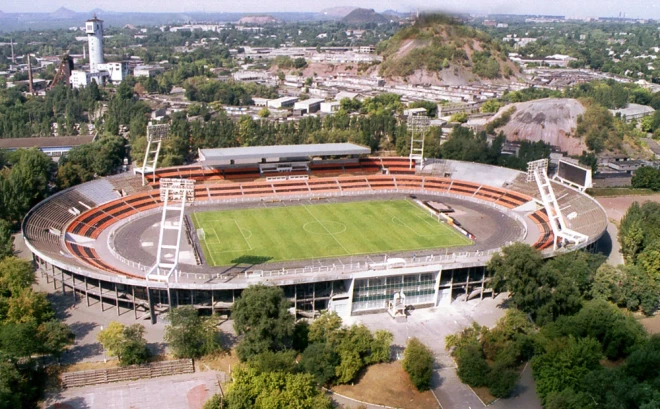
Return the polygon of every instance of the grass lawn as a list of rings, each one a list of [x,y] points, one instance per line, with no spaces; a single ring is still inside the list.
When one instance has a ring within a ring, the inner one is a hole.
[[[587,193],[595,197],[613,197],[635,195],[655,195],[660,193],[649,189],[645,189],[628,187],[624,187],[620,188],[593,188],[587,189]]]
[[[191,216],[196,229],[203,229],[205,238],[201,240],[207,263],[212,266],[220,266],[238,263],[256,263],[331,257],[342,257],[355,255],[407,251],[468,245],[472,242],[451,227],[441,222],[412,202],[405,200],[392,200],[326,204],[304,205],[224,211],[197,212]]]

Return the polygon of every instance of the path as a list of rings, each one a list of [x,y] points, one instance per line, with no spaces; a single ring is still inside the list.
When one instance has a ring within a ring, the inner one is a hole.
[[[202,409],[204,403],[214,394],[220,392],[215,371],[201,372],[150,379],[114,383],[67,389],[47,399],[45,408],[52,409],[120,409],[134,408],[147,409]]]

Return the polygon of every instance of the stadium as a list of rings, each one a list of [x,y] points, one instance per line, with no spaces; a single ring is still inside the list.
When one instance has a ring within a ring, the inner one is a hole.
[[[334,310],[341,316],[390,311],[395,303],[414,308],[430,307],[489,295],[486,265],[492,254],[508,244],[521,241],[540,249],[545,257],[593,246],[606,231],[607,215],[598,203],[582,191],[590,174],[579,167],[560,162],[558,175],[551,180],[547,175],[547,161],[531,162],[528,172],[469,162],[398,157],[373,157],[369,148],[347,143],[216,149],[202,149],[195,165],[155,169],[160,142],[154,138],[154,146],[147,149],[144,165],[133,173],[124,173],[84,183],[55,194],[32,208],[22,223],[23,236],[41,272],[54,287],[103,310],[116,308],[117,315],[132,311],[136,319],[149,317],[154,322],[171,307],[188,304],[209,313],[227,312],[240,292],[250,285],[260,283],[282,287],[298,316],[312,317],[324,310]],[[157,156],[148,160],[151,151]]]

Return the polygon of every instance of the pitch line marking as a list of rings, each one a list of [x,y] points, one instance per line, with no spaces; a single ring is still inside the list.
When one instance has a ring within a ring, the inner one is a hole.
[[[210,249],[205,239],[204,240],[204,244],[206,247],[208,255],[211,257],[211,261],[213,262],[213,265],[217,265],[213,257],[213,254]],[[193,217],[195,218],[195,222],[196,222],[198,226],[200,225],[195,212],[194,214],[193,212]],[[217,234],[216,235],[217,237]]]
[[[450,233],[449,235],[463,239],[462,241],[467,242],[472,245],[474,242],[458,232],[452,227],[451,226],[447,226]],[[405,200],[405,204],[406,203],[410,206],[411,206],[418,211],[422,211],[415,204],[407,200]],[[438,219],[438,224],[442,224]],[[430,216],[433,220],[433,217],[429,215],[429,218]]]
[[[351,254],[337,238],[331,233],[315,215],[308,209],[306,205],[303,205],[304,208],[326,231],[342,248],[346,253],[347,255]]]
[[[254,250],[252,248],[246,237],[241,228],[236,220],[237,219],[232,219],[234,222],[245,242],[248,246],[249,247],[248,251]]]
[[[320,235],[327,235],[327,234],[315,232],[309,229],[308,230],[308,225],[319,224],[327,230],[325,231],[329,231],[326,226],[322,224],[325,223],[330,223],[338,225],[340,225],[344,229],[331,234],[340,234],[346,231],[347,229],[346,225],[344,223],[333,221],[315,221],[313,222],[308,222],[306,223],[302,226],[305,231],[311,234]]]

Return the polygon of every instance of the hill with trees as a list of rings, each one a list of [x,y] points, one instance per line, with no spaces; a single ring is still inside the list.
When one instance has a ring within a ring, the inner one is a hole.
[[[419,18],[413,26],[403,28],[388,40],[383,41],[377,45],[377,51],[384,59],[380,66],[379,74],[392,80],[400,80],[410,83],[452,84],[459,85],[479,80],[495,80],[512,76],[518,71],[516,66],[509,60],[501,45],[489,37],[486,33],[459,23],[451,17],[440,15],[424,15]]]

